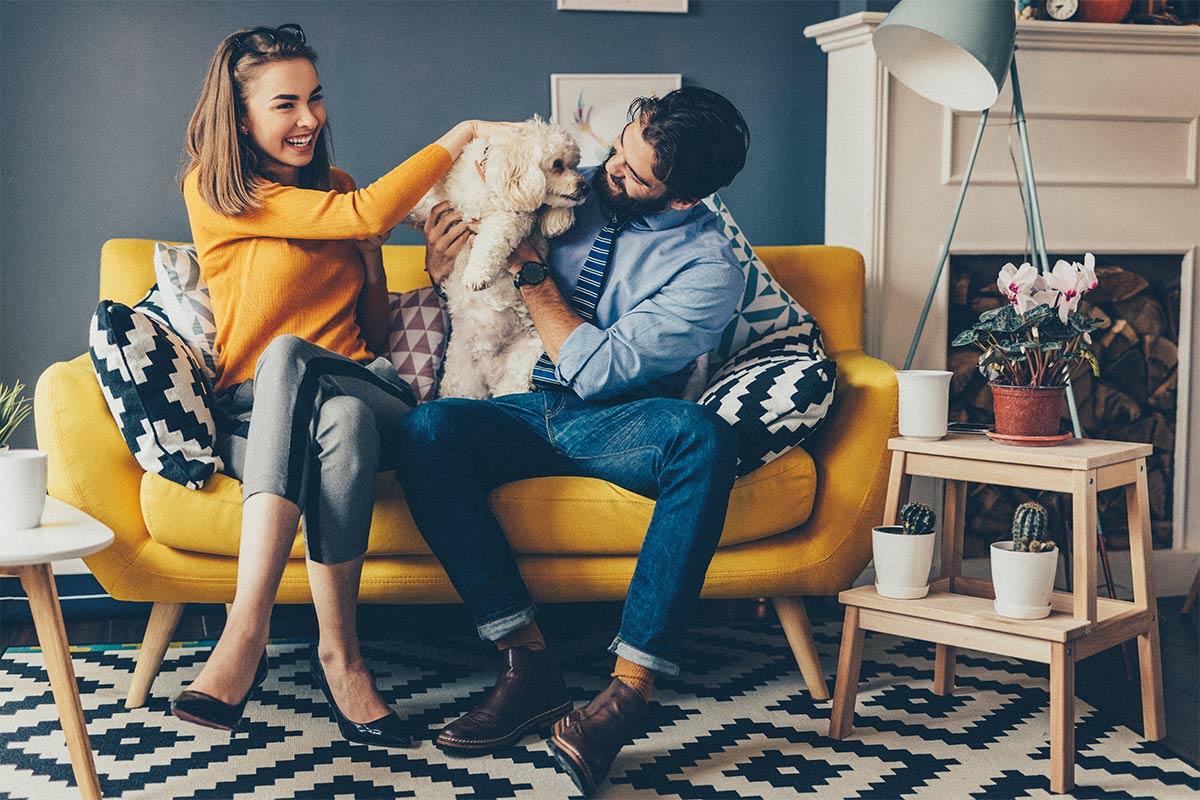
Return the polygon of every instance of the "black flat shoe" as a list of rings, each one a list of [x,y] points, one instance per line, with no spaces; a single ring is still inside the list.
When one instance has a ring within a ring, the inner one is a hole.
[[[380,718],[366,723],[353,722],[344,716],[334,699],[317,652],[314,646],[310,660],[310,669],[314,680],[322,690],[333,712],[335,720],[341,734],[347,741],[370,745],[390,747],[409,747],[412,743],[412,737],[402,720],[392,711]]]
[[[170,701],[171,714],[180,719],[211,728],[230,731],[237,725],[243,714],[246,704],[255,691],[266,679],[269,667],[268,659],[265,652],[259,662],[250,688],[238,704],[227,704],[205,693],[186,689]]]

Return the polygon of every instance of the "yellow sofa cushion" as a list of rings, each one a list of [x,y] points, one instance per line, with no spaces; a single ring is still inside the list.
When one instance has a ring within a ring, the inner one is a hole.
[[[604,481],[588,478],[558,477],[520,481],[500,487],[491,494],[491,505],[517,554],[637,555],[653,510],[653,501]],[[241,483],[218,473],[201,491],[190,490],[150,472],[141,481],[141,506],[150,536],[160,544],[176,549],[213,555],[237,556],[241,517]],[[813,460],[802,448],[794,448],[782,457],[739,479],[732,492],[721,547],[757,540],[804,523],[812,511],[816,487],[816,470]],[[381,473],[377,480],[377,497],[368,547],[369,556],[427,555],[431,552],[420,535],[404,501],[403,492],[390,473]],[[298,534],[290,555],[300,559],[304,554],[302,534]]]

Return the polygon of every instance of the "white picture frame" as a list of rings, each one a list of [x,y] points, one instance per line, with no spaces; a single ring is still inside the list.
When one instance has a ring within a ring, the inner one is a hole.
[[[604,11],[627,12],[680,13],[688,13],[689,0],[557,0],[557,11]]]
[[[600,164],[608,153],[612,143],[628,121],[628,107],[635,98],[647,96],[662,96],[682,86],[682,74],[551,74],[551,120],[569,130],[580,145],[582,165]]]

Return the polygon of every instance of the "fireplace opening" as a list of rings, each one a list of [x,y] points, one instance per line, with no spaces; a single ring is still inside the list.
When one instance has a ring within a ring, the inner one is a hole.
[[[1088,438],[1150,443],[1155,448],[1147,463],[1151,521],[1155,549],[1172,546],[1182,261],[1178,254],[1096,254],[1098,288],[1082,298],[1080,309],[1102,319],[1102,328],[1094,333],[1092,346],[1100,366],[1099,377],[1086,370],[1072,382],[1083,434]],[[950,420],[991,423],[993,419],[991,392],[977,367],[978,349],[949,347],[950,340],[977,320],[979,313],[1006,303],[995,282],[1002,265],[1023,259],[989,254],[951,256],[946,369],[952,370]],[[984,557],[991,542],[1006,538],[1014,509],[1022,502],[1034,499],[1047,507],[1057,544],[1069,547],[1071,505],[1067,496],[1010,487],[970,484],[963,556]],[[1128,549],[1128,531],[1124,491],[1109,491],[1098,495],[1098,513],[1108,549]],[[1059,258],[1081,260],[1080,254],[1050,254],[1051,266]],[[1062,431],[1071,430],[1070,419],[1064,407]]]

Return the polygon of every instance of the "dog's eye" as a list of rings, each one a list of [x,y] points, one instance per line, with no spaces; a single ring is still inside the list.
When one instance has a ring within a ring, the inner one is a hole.
[[[556,172],[562,171],[564,167],[563,163],[564,162],[560,159],[554,161],[552,165],[552,169]]]

